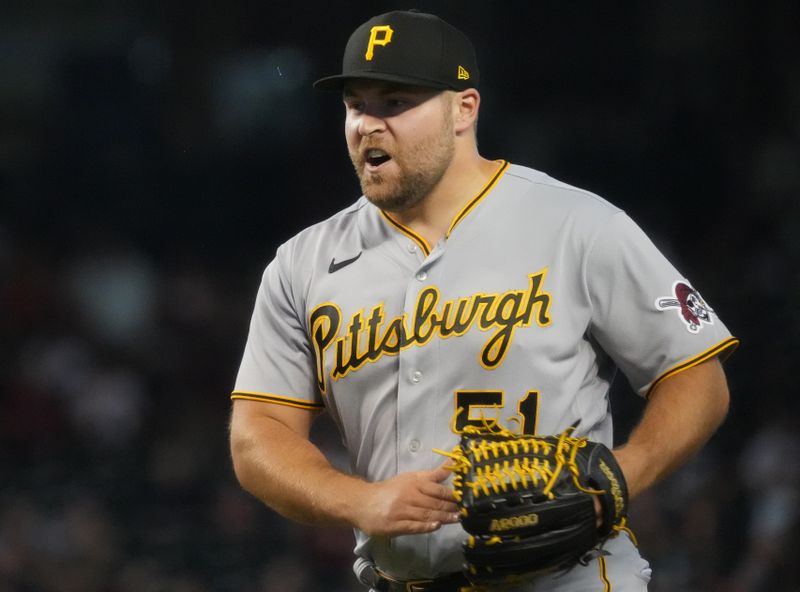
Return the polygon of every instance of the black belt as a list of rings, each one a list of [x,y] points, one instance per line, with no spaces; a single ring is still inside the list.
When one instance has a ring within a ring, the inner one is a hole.
[[[459,592],[462,587],[468,587],[471,585],[468,579],[460,572],[449,574],[432,579],[404,580],[399,580],[388,576],[380,572],[376,571],[376,580],[372,587],[379,592]]]

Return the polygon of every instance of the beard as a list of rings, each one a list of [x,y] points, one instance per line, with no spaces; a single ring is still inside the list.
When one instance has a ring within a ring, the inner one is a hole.
[[[369,201],[383,210],[390,212],[400,212],[411,208],[421,203],[440,181],[452,161],[455,150],[452,113],[445,111],[443,122],[439,129],[432,132],[414,144],[394,151],[390,162],[394,164],[394,171],[372,173],[365,171],[364,149],[372,147],[367,139],[358,152],[350,152],[350,157],[360,182],[362,192]]]

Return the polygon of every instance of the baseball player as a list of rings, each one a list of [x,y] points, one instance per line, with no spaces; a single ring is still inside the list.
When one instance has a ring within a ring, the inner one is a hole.
[[[464,429],[491,421],[523,434],[556,434],[577,423],[576,434],[611,447],[613,439],[608,390],[617,368],[649,403],[626,444],[612,451],[625,475],[631,500],[677,467],[704,444],[726,415],[729,395],[720,362],[738,343],[688,280],[674,268],[626,214],[600,197],[523,166],[479,155],[475,130],[480,106],[479,75],[474,49],[463,33],[432,14],[398,11],[374,17],[356,29],[346,46],[341,74],[316,81],[315,89],[340,93],[345,109],[345,141],[364,194],[347,209],[302,231],[280,247],[263,274],[232,399],[231,448],[235,471],[242,486],[284,516],[301,522],[349,525],[356,531],[356,571],[363,583],[376,590],[459,590],[471,584],[462,572],[464,535],[445,458],[433,451],[453,448]],[[624,529],[606,541],[598,552],[568,569],[529,577],[517,585],[524,591],[646,591],[651,569],[637,550],[632,534]],[[307,437],[314,417],[324,410],[334,418],[349,454],[352,475],[335,470]]]

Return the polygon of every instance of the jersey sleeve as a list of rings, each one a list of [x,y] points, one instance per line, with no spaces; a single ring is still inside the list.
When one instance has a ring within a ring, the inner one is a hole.
[[[295,296],[291,278],[291,249],[288,243],[279,248],[276,257],[266,268],[258,291],[250,324],[249,333],[231,399],[247,399],[282,404],[310,410],[322,409],[323,404],[314,380],[314,367],[313,356],[304,326],[302,309]]]
[[[713,310],[690,284],[663,255],[639,227],[623,212],[616,213],[598,234],[588,254],[585,271],[586,287],[592,307],[591,334],[626,376],[634,390],[645,397],[661,380],[716,356],[727,356],[739,344]]]

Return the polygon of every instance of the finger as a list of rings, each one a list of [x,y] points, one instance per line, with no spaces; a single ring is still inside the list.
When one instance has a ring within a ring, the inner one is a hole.
[[[437,482],[441,482],[449,478],[453,473],[452,469],[448,468],[450,466],[446,461],[445,463],[436,468],[429,472],[430,477],[433,481]]]
[[[391,530],[391,535],[408,534],[423,534],[433,532],[441,528],[442,523],[434,521],[423,522],[408,520],[404,520],[398,522]]]
[[[434,499],[447,501],[450,502],[457,502],[453,489],[439,483],[431,482],[422,482],[419,487],[419,491],[426,496]]]
[[[603,523],[603,512],[602,505],[598,496],[594,495],[593,500],[596,517],[596,526],[599,530]]]
[[[426,498],[421,498],[410,501],[410,507],[421,510],[428,511],[435,511],[447,515],[454,515],[458,516],[460,512],[459,506],[455,502],[428,497]]]
[[[458,522],[460,517],[458,511],[453,511],[448,509],[444,510],[435,508],[425,507],[420,507],[408,506],[398,518],[401,521],[405,520],[420,523],[428,523],[449,524]]]
[[[408,499],[409,505],[413,507],[440,511],[448,513],[459,513],[459,508],[452,490],[446,488],[440,485],[431,483],[421,485],[416,495]]]

